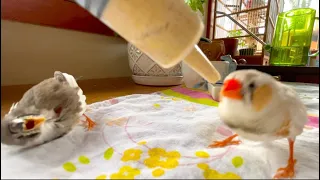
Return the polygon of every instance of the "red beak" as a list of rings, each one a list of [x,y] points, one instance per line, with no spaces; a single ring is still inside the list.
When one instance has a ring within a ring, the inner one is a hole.
[[[241,92],[242,85],[241,84],[238,80],[234,79],[230,79],[225,81],[221,91],[222,95],[222,96],[233,99],[237,99],[239,100],[243,98]]]

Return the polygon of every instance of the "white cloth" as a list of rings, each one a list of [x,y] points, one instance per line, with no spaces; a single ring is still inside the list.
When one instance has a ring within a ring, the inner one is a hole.
[[[286,165],[288,157],[288,144],[286,139],[276,141],[270,144],[263,144],[244,141],[241,145],[214,149],[208,149],[207,146],[214,140],[220,140],[231,134],[222,124],[217,114],[217,108],[193,103],[183,100],[157,94],[132,95],[95,103],[89,106],[89,110],[86,114],[98,123],[92,131],[86,132],[80,127],[75,128],[72,132],[61,138],[40,146],[26,150],[17,150],[11,147],[1,145],[1,179],[7,179],[11,178],[18,179],[34,178],[50,179],[54,178],[63,179],[71,178],[78,179],[92,179],[104,175],[108,179],[112,177],[121,177],[116,175],[122,166],[128,166],[138,169],[134,171],[124,167],[120,174],[127,175],[135,175],[130,177],[146,179],[157,178],[201,179],[213,177],[219,178],[223,176],[227,177],[256,178],[272,178],[277,169]],[[319,128],[305,129],[301,136],[297,137],[295,145],[295,157],[298,161],[296,165],[296,178],[319,179]],[[167,154],[160,152],[156,153],[148,152],[152,148],[163,148],[166,152],[175,151]],[[148,168],[151,155],[154,165],[159,167]],[[62,164],[69,162],[69,170],[74,172],[66,171]],[[75,166],[76,170],[70,168],[70,162]],[[205,164],[211,169],[199,168],[207,166]],[[110,147],[114,150],[113,154],[111,153]],[[89,164],[85,157],[90,159]],[[78,157],[82,155],[81,162]],[[174,168],[168,169],[168,165]],[[109,153],[105,153],[109,149]]]

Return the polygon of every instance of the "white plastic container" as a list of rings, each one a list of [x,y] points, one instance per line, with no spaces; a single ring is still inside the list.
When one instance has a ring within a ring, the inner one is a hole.
[[[208,91],[211,95],[213,99],[219,101],[220,89],[221,91],[222,84],[212,84],[208,83]]]
[[[182,72],[184,84],[189,88],[198,88],[197,85],[202,82],[205,83],[205,80],[196,72],[186,64],[187,63],[182,62]],[[229,74],[229,62],[225,61],[210,61],[220,74],[221,77],[219,81],[217,82],[218,84],[223,82],[224,78]],[[205,89],[205,87],[201,87],[200,89]]]

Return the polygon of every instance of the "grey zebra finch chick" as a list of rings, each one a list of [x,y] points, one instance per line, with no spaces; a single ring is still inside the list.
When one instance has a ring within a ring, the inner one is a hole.
[[[34,86],[25,93],[20,101],[13,104],[8,113],[4,117],[1,122],[1,144],[14,145],[25,147],[39,145],[51,141],[64,135],[70,131],[80,120],[81,116],[85,116],[89,131],[96,124],[84,114],[87,106],[86,101],[86,97],[73,76],[63,72],[56,71],[53,77],[45,80]]]

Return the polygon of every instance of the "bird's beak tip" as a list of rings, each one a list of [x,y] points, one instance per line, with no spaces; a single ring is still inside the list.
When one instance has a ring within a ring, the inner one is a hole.
[[[241,92],[242,85],[241,84],[237,79],[229,79],[224,82],[222,90],[222,94],[224,97],[228,97],[228,98],[241,100],[243,98]]]

